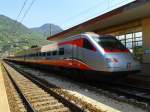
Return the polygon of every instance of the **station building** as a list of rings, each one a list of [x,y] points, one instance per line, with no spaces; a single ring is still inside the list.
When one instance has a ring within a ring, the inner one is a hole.
[[[95,18],[78,25],[64,31],[52,36],[47,38],[47,39],[51,41],[55,41],[64,38],[66,38],[73,35],[85,32],[94,32],[100,34],[108,34],[116,36],[126,47],[130,49],[130,50],[136,58],[140,61],[144,63],[149,63],[150,65],[150,0],[137,0],[135,1],[106,13]]]

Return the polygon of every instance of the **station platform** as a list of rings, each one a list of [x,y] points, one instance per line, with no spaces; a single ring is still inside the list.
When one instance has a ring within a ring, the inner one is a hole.
[[[3,76],[2,71],[2,66],[0,62],[0,112],[10,112],[10,110],[8,101],[6,92],[6,88],[5,88]]]
[[[148,64],[142,64],[142,68],[141,75],[146,76],[150,76],[150,64],[146,63]]]

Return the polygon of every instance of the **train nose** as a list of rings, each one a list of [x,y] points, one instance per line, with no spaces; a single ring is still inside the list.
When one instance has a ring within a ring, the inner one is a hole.
[[[136,71],[136,70],[140,71],[141,69],[140,63],[132,58],[132,56],[128,55],[114,55],[116,56],[112,56],[108,58],[106,58],[106,60],[108,65],[108,69],[111,71]]]
[[[117,63],[118,61],[118,59],[114,58],[105,58],[108,63]]]

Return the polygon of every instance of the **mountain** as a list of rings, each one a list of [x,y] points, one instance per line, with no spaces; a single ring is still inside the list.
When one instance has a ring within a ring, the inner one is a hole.
[[[39,46],[44,45],[50,43],[50,42],[46,40],[46,37],[48,36],[43,35],[43,33],[38,32],[38,33],[35,31],[33,31],[22,24],[10,18],[3,15],[0,15],[0,55],[5,54],[3,55],[11,54],[15,52],[18,52],[24,49],[27,49],[34,45],[38,45]],[[45,29],[45,27],[41,27],[41,29]],[[45,31],[47,30],[43,30],[41,31]]]
[[[62,28],[59,27],[59,26],[52,24],[45,24],[39,27],[33,28],[30,29],[34,32],[40,33],[45,37],[47,37],[51,35],[51,36],[63,31]]]
[[[3,15],[0,15],[0,32],[3,33],[1,32],[9,34],[15,33],[16,28],[17,30],[16,34],[17,32],[17,35],[25,34],[23,33],[29,33],[30,32],[27,27],[26,27],[20,23],[11,19],[10,18]]]

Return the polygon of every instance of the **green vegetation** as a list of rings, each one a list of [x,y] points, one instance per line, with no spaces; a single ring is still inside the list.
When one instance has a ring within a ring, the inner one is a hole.
[[[33,32],[22,24],[15,21],[3,15],[0,15],[0,54],[1,56],[6,55],[12,54],[22,50],[25,49],[27,49],[34,45],[40,46],[43,45],[50,43],[50,42],[46,40],[46,36],[45,38],[41,33],[35,32]]]
[[[141,62],[142,62],[143,58],[142,60],[143,56],[143,52],[144,53],[142,46],[138,46],[140,47],[134,47],[133,50],[133,54],[135,58]]]

